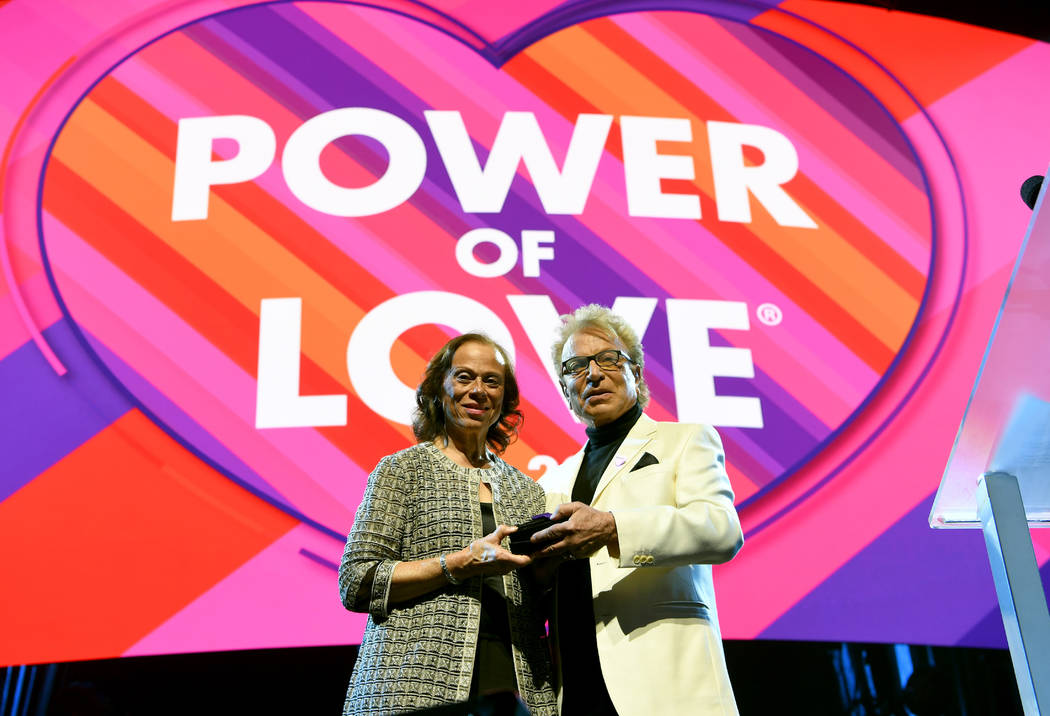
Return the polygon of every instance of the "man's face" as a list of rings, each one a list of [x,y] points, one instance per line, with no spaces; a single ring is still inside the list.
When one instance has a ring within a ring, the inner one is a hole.
[[[561,375],[562,389],[574,413],[590,426],[599,427],[615,420],[628,411],[637,401],[638,367],[623,358],[616,369],[601,369],[593,359],[585,371],[576,375]],[[572,335],[563,347],[561,359],[565,361],[573,357],[594,355],[608,349],[618,349],[626,353],[626,349],[619,340],[592,329],[585,329]]]

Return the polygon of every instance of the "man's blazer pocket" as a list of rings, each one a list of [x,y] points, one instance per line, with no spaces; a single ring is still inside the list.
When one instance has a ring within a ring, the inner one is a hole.
[[[620,628],[624,634],[629,634],[635,631],[666,620],[678,620],[685,619],[706,622],[712,621],[709,609],[702,602],[688,601],[665,601],[642,605],[634,609],[620,611],[617,615]],[[598,616],[599,621],[609,621],[611,617],[607,616]]]
[[[634,465],[629,472],[633,472],[648,466],[659,464],[659,460],[655,456],[648,452],[644,452],[640,459]]]
[[[655,618],[698,618],[706,620],[710,620],[710,612],[707,606],[703,602],[697,601],[671,601],[657,602],[651,605],[651,610]]]

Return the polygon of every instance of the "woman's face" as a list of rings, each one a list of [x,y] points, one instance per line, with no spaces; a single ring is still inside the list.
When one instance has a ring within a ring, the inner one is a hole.
[[[446,429],[453,431],[486,433],[500,416],[504,396],[506,368],[501,354],[488,344],[471,341],[461,345],[454,353],[451,366],[444,381],[442,400],[445,416]]]

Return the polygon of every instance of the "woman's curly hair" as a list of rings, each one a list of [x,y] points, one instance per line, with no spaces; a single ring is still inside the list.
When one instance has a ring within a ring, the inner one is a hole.
[[[484,334],[473,332],[455,337],[446,343],[431,359],[426,368],[423,379],[416,391],[416,408],[413,418],[413,430],[418,443],[431,441],[439,436],[446,435],[445,416],[442,400],[444,393],[444,382],[451,367],[455,351],[465,343],[475,342],[490,346],[499,353],[503,360],[504,370],[504,396],[499,417],[488,430],[486,441],[495,454],[501,454],[517,437],[518,430],[525,417],[519,409],[520,395],[510,358],[504,348]]]

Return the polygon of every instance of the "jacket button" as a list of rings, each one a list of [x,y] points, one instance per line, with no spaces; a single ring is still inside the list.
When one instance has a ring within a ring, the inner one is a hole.
[[[646,563],[651,564],[654,562],[654,558],[652,555],[648,555],[647,557],[646,555]]]
[[[634,565],[635,564],[641,564],[642,560],[641,556],[636,554],[633,558]]]

